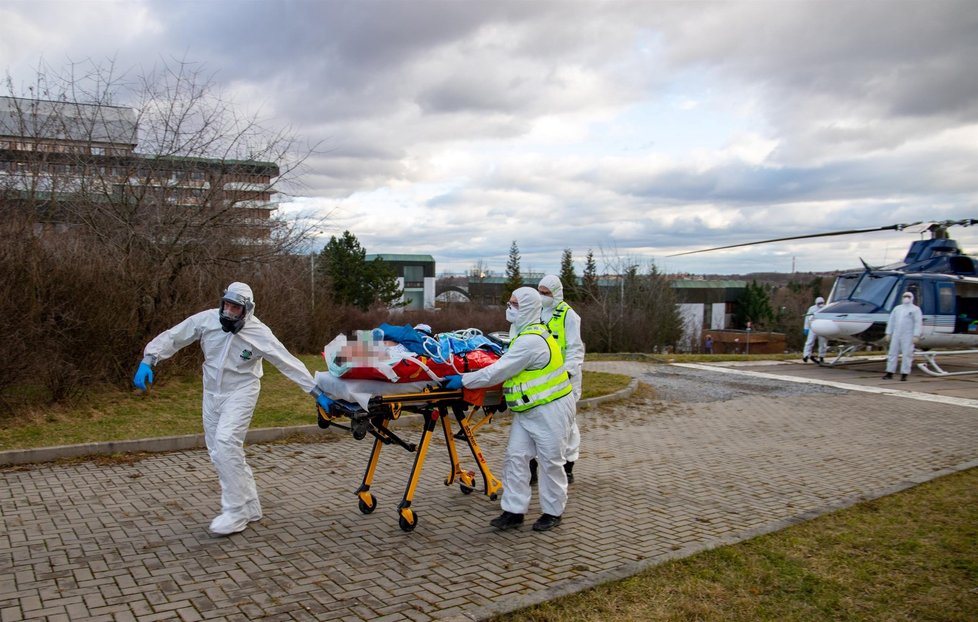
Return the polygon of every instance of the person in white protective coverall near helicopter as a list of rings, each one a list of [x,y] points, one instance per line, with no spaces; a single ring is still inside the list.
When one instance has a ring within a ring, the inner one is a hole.
[[[804,332],[806,336],[803,352],[803,362],[807,363],[810,358],[814,360],[812,355],[813,349],[816,339],[818,340],[818,362],[823,363],[827,348],[828,338],[819,336],[811,329],[811,325],[814,315],[824,307],[825,301],[822,296],[818,296],[815,300],[815,304],[807,309],[804,319]]]
[[[219,308],[206,310],[195,314],[151,340],[144,349],[144,357],[133,379],[134,385],[145,392],[153,381],[152,367],[193,342],[199,341],[204,356],[203,371],[203,425],[207,449],[218,474],[221,487],[221,513],[210,523],[209,530],[212,534],[223,536],[242,531],[252,522],[263,518],[252,470],[246,462],[243,444],[259,397],[263,358],[267,359],[284,375],[313,396],[321,407],[328,411],[331,401],[316,385],[305,365],[287,350],[267,326],[254,316],[255,303],[251,288],[243,283],[235,282],[230,284],[221,298]]]
[[[907,291],[902,294],[902,304],[895,306],[891,312],[886,327],[886,337],[889,341],[886,370],[883,379],[892,379],[897,367],[897,358],[902,356],[900,368],[901,376],[900,381],[906,381],[911,370],[913,361],[914,345],[922,334],[922,310],[914,304],[914,296],[912,292]]]
[[[567,371],[574,389],[575,415],[565,456],[566,460],[564,467],[569,484],[574,482],[573,467],[579,457],[580,449],[580,434],[576,419],[576,402],[580,400],[582,395],[582,376],[585,353],[585,346],[581,337],[581,317],[564,301],[562,284],[558,276],[549,273],[541,279],[537,287],[541,297],[542,308],[541,321],[557,340],[564,358],[564,366]],[[537,482],[537,462],[535,458],[530,461],[531,485]]]
[[[507,306],[506,317],[510,324],[510,343],[506,352],[493,364],[477,371],[445,377],[445,387],[450,389],[491,387],[502,383],[507,406],[514,413],[505,457],[503,477],[502,514],[489,523],[498,529],[504,530],[520,526],[529,507],[531,495],[529,460],[536,455],[539,463],[539,499],[543,515],[532,525],[535,531],[546,531],[560,525],[567,500],[567,478],[564,469],[565,453],[574,417],[573,387],[566,371],[557,341],[541,322],[541,300],[537,289],[522,287],[514,291]]]

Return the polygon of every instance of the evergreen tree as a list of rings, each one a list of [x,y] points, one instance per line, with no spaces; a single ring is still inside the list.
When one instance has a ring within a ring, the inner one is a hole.
[[[398,286],[396,273],[393,268],[378,256],[372,262],[367,263],[367,268],[369,296],[370,304],[377,302],[389,307],[402,306],[406,303],[398,303],[403,294],[403,290]]]
[[[811,296],[812,300],[819,296],[828,297],[827,292],[824,292],[824,285],[822,276],[815,276],[812,280],[809,285],[811,292]]]
[[[586,256],[584,272],[582,278],[582,298],[594,300],[598,298],[598,278],[596,264],[592,250],[589,249]]]
[[[396,276],[392,269],[378,257],[372,262],[366,262],[366,253],[355,236],[346,230],[341,237],[332,236],[319,256],[318,269],[321,276],[325,276],[329,283],[334,303],[341,305],[354,306],[365,311],[376,302],[390,306],[401,297],[402,292],[397,286]]]
[[[639,266],[636,264],[630,264],[626,266],[624,273],[621,277],[622,281],[620,296],[623,302],[627,304],[632,304],[638,299],[637,295],[640,289],[640,283]],[[652,275],[656,277],[655,267],[651,266]]]
[[[514,239],[511,245],[506,268],[506,278],[502,303],[508,302],[513,291],[524,285],[520,270],[520,255],[517,243]]]
[[[564,249],[561,259],[559,277],[563,286],[564,299],[570,302],[578,300],[578,281],[574,267],[571,249]]]
[[[769,294],[762,285],[758,284],[756,280],[749,283],[744,292],[738,299],[733,318],[734,325],[739,328],[746,328],[748,321],[752,323],[752,329],[766,328],[766,323],[774,319],[774,315],[771,308]]]

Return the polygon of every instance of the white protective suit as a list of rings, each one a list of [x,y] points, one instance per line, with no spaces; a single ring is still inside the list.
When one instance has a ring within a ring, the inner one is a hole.
[[[909,374],[912,367],[914,348],[914,339],[920,337],[922,330],[922,310],[914,304],[913,292],[904,292],[902,304],[898,305],[891,311],[886,328],[886,334],[889,339],[889,345],[886,369],[886,373],[895,373],[897,366],[897,358],[902,355],[900,374]]]
[[[307,392],[319,391],[305,365],[288,351],[267,326],[254,316],[253,308],[247,312],[243,327],[236,333],[225,332],[219,320],[219,309],[211,309],[197,313],[157,336],[145,347],[143,362],[153,366],[173,356],[176,352],[198,340],[204,355],[203,372],[203,423],[206,446],[220,479],[222,513],[212,521],[210,530],[218,534],[227,534],[242,530],[249,522],[259,520],[262,512],[252,471],[246,461],[243,446],[259,394],[263,359],[268,359],[280,372]],[[227,290],[254,301],[249,285],[233,282]]]
[[[815,304],[810,307],[806,312],[804,320],[804,328],[807,333],[803,351],[803,360],[807,362],[812,356],[813,347],[817,337],[818,343],[818,355],[819,359],[823,359],[826,353],[828,341],[827,337],[818,336],[810,329],[814,314],[820,311],[824,306],[825,300],[820,296],[815,299]]]
[[[562,516],[567,500],[567,478],[563,468],[567,443],[574,417],[575,399],[572,392],[556,400],[519,413],[514,413],[504,463],[501,509],[516,514],[527,514],[531,496],[529,461],[536,455],[539,465],[539,482],[540,504],[543,513],[558,516]],[[531,370],[542,369],[549,363],[550,353],[548,343],[537,335],[526,335],[510,343],[510,348],[493,364],[479,370],[461,375],[463,386],[467,388],[483,388],[497,385],[527,369]],[[516,321],[512,323],[510,333],[513,338],[529,325],[539,323],[541,305],[539,293],[534,288],[520,287],[513,294],[519,305]]]
[[[582,397],[582,376],[585,353],[585,346],[581,337],[581,317],[570,307],[564,314],[564,325],[566,349],[561,351],[564,356],[564,368],[568,372],[573,388],[575,411],[573,423],[565,455],[567,462],[575,462],[579,459],[580,443],[580,434],[576,419],[576,402]],[[557,275],[545,275],[539,283],[537,288],[544,287],[552,293],[552,304],[548,304],[545,296],[541,296],[542,306],[541,322],[546,325],[552,317],[556,305],[563,301],[563,292],[562,283]]]

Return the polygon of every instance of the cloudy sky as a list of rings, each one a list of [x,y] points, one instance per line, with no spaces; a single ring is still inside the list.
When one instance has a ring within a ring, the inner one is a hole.
[[[260,1],[200,0],[0,0],[0,66],[18,87],[29,83],[41,61],[55,68],[88,59],[139,72],[171,58],[198,64],[242,111],[257,111],[268,127],[287,127],[315,150],[283,214],[329,214],[325,235],[352,231],[369,253],[422,253],[434,255],[440,272],[466,272],[480,261],[502,275],[511,243],[517,241],[523,271],[557,271],[563,249],[571,249],[579,271],[590,249],[603,270],[631,261],[670,272],[717,273],[819,271],[898,261],[922,228],[777,244],[669,258],[686,250],[813,233],[978,216],[978,3],[973,0],[766,0],[717,2],[641,0],[266,0]],[[956,228],[951,233],[971,253],[978,253],[978,227]]]

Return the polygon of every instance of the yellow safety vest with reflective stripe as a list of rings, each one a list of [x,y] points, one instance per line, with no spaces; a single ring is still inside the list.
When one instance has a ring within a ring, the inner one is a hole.
[[[549,363],[541,370],[525,370],[503,383],[503,391],[508,408],[518,413],[553,401],[571,393],[573,389],[566,371],[563,367],[563,358],[557,341],[542,324],[534,324],[521,331],[513,342],[525,335],[535,334],[544,338],[550,351]]]
[[[566,316],[567,311],[572,307],[564,301],[562,301],[555,306],[552,316],[546,325],[550,333],[554,336],[558,343],[562,355],[566,355],[566,332],[565,328]]]

